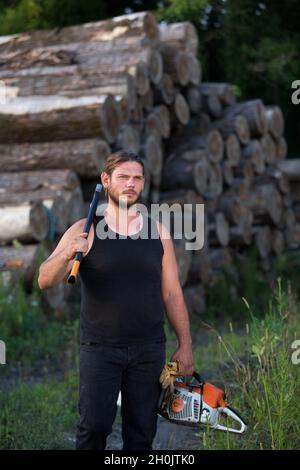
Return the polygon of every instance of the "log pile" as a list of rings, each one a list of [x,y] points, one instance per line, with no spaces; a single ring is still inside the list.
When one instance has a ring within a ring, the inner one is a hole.
[[[158,24],[151,12],[130,14],[107,20],[47,31],[38,31],[3,37],[0,42],[0,81],[6,85],[7,99],[0,106],[0,205],[1,245],[10,244],[15,238],[24,243],[38,242],[48,237],[55,243],[68,227],[86,213],[106,156],[113,151],[120,149],[131,150],[144,158],[146,169],[146,183],[141,200],[146,203],[205,204],[205,241],[203,250],[187,252],[182,241],[174,240],[180,279],[189,309],[199,315],[205,308],[205,292],[216,281],[221,270],[233,264],[236,257],[242,256],[251,246],[256,245],[263,270],[270,270],[273,259],[295,242],[296,223],[300,223],[300,192],[296,183],[300,178],[300,163],[287,161],[287,147],[284,135],[284,119],[279,106],[265,105],[260,98],[237,102],[231,84],[204,82],[198,54],[198,36],[191,22]]]

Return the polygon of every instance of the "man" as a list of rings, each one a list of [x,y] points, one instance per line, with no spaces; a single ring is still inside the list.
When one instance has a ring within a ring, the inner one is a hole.
[[[144,187],[144,162],[133,153],[118,151],[107,158],[101,179],[108,201],[104,216],[95,216],[89,235],[83,232],[85,219],[79,220],[66,231],[51,256],[41,264],[38,282],[41,289],[46,289],[65,279],[70,271],[77,251],[84,252],[79,271],[82,287],[80,330],[80,392],[79,407],[80,415],[76,443],[76,449],[105,449],[107,436],[111,433],[117,409],[116,402],[121,389],[121,402],[123,450],[151,450],[157,427],[157,415],[156,408],[160,392],[159,377],[166,361],[164,325],[165,310],[178,338],[178,347],[170,360],[179,360],[181,375],[191,375],[193,371],[192,345],[188,315],[179,281],[172,240],[166,227],[134,209]]]

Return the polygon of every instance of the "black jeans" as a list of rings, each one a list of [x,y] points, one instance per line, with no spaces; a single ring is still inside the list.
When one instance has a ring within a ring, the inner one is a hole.
[[[161,390],[159,382],[159,376],[164,366],[166,358],[165,344],[164,340],[155,342],[123,347],[109,346],[100,344],[80,345],[80,378],[79,405],[80,421],[77,428],[76,449],[103,450],[106,446],[107,437],[112,431],[112,426],[116,416],[118,394],[121,389],[122,402],[121,406],[122,426],[123,450],[152,450],[152,444],[157,428],[157,404]]]

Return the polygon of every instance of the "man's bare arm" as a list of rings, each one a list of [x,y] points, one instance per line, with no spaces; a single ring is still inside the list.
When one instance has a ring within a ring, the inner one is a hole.
[[[87,252],[88,247],[88,241],[86,238],[87,234],[82,233],[84,227],[85,219],[81,219],[81,220],[72,225],[65,233],[61,239],[53,253],[40,265],[38,281],[39,287],[42,289],[46,289],[52,287],[65,279],[65,278],[72,268],[73,260],[77,251]]]
[[[177,264],[173,246],[173,242],[169,233],[163,225],[159,224],[159,229],[164,249],[164,253],[162,265],[162,295],[168,318],[176,333],[178,340],[180,346],[188,345],[189,347],[192,343],[188,312],[186,307],[182,290],[179,279]]]
[[[162,295],[168,318],[177,335],[178,341],[178,348],[172,356],[171,361],[179,360],[180,374],[185,375],[192,375],[194,371],[192,348],[192,340],[190,332],[190,328],[188,312],[185,304],[182,290],[179,279],[176,259],[174,251],[173,242],[169,233],[163,225],[159,224],[158,226],[164,250],[162,265]]]
[[[162,265],[162,294],[168,317],[175,331],[180,346],[187,344],[188,346],[192,343],[190,331],[189,317],[185,303],[183,294],[179,279],[177,264],[172,240],[169,233],[162,225],[161,230],[162,241],[164,249],[164,253]]]

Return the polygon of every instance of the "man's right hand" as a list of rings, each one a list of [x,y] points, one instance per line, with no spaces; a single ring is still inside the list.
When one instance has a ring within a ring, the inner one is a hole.
[[[69,261],[75,258],[77,252],[81,252],[84,254],[83,255],[88,251],[89,245],[87,238],[88,234],[87,232],[82,232],[74,237],[69,244],[68,248],[67,248],[65,253],[66,259],[66,261]]]

